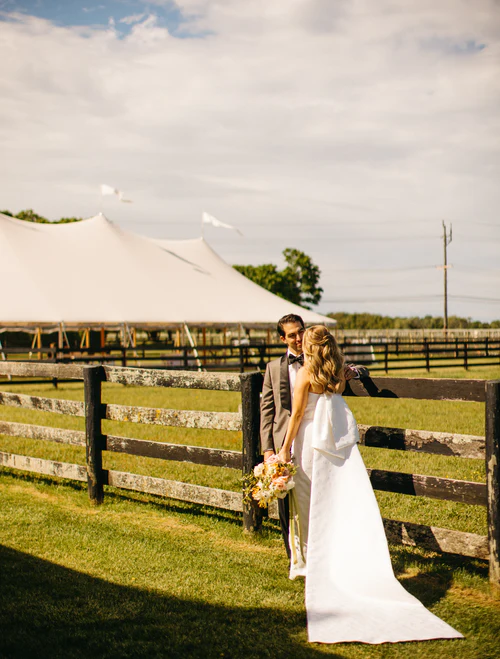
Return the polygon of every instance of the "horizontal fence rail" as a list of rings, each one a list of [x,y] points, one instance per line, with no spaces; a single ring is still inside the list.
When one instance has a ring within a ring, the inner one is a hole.
[[[30,396],[18,393],[4,392],[0,392],[0,405],[22,408],[37,411],[42,411],[53,412],[66,415],[83,417],[85,413],[83,402],[35,396]]]
[[[468,458],[483,459],[485,455],[485,437],[478,436],[396,428],[391,428],[358,424],[360,436],[360,442],[366,446],[396,450],[420,452],[442,455]]]
[[[4,361],[0,361],[0,376],[9,376],[45,378],[55,378],[63,380],[83,380],[83,365],[26,362]]]
[[[191,503],[212,506],[218,508],[239,512],[243,512],[243,504],[241,494],[237,492],[207,487],[135,474],[109,470],[107,474],[107,484],[116,487],[163,496]]]
[[[114,452],[126,453],[131,455],[198,464],[210,466],[223,467],[238,469],[242,469],[242,452],[186,445],[181,445],[109,435],[105,435],[103,449]]]
[[[245,504],[240,493],[102,468],[102,452],[107,451],[137,456],[249,471],[261,460],[259,446],[259,398],[262,382],[261,373],[237,375],[183,371],[167,371],[124,367],[0,362],[0,374],[84,380],[85,403],[4,391],[0,393],[0,405],[86,418],[86,432],[0,420],[0,434],[87,447],[87,466],[66,463],[0,452],[0,464],[6,467],[88,482],[90,498],[99,504],[104,494],[103,486],[108,485],[236,511],[243,512],[245,528],[252,531],[260,527],[263,512],[254,504]],[[345,393],[352,396],[486,402],[486,437],[364,425],[359,426],[361,443],[369,447],[414,451],[472,459],[487,459],[487,483],[482,483],[376,469],[367,469],[373,489],[413,496],[422,496],[488,508],[489,537],[394,520],[384,520],[387,537],[391,541],[490,560],[490,580],[500,584],[500,572],[498,565],[500,498],[498,491],[498,466],[500,460],[500,383],[468,380],[409,379],[368,377],[360,381],[351,381]],[[102,403],[101,385],[104,381],[132,386],[167,387],[241,392],[243,413],[174,410]],[[234,451],[145,440],[102,433],[101,423],[106,420],[134,423],[216,430],[243,431],[243,451]],[[268,516],[276,518],[276,510],[272,505]]]
[[[82,465],[55,461],[19,455],[4,452],[0,452],[0,465],[33,473],[87,482],[87,467]]]
[[[150,387],[171,387],[208,390],[231,391],[237,392],[241,391],[241,384],[239,376],[230,374],[194,373],[190,371],[184,372],[166,372],[158,370],[135,368],[121,368],[104,366],[105,381],[120,384]]]
[[[84,431],[64,429],[38,425],[13,422],[0,420],[0,434],[31,439],[50,441],[78,446],[86,446]]]
[[[242,427],[241,413],[176,410],[160,408],[151,408],[110,404],[104,404],[103,409],[103,417],[110,420],[149,424],[168,426],[219,430],[240,431]]]
[[[373,488],[379,490],[404,494],[422,496],[474,505],[487,506],[487,498],[486,484],[445,478],[375,469],[367,469]]]
[[[403,398],[427,400],[469,401],[484,402],[486,397],[484,380],[449,380],[425,378],[394,378],[390,377],[374,378],[368,377],[361,380],[351,380],[346,384],[345,396],[353,396],[391,398]]]

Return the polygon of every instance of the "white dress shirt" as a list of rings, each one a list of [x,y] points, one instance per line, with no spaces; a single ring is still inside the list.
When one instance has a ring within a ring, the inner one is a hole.
[[[293,396],[296,379],[298,371],[301,367],[301,365],[298,361],[288,365],[288,369],[290,388],[291,397],[293,402]],[[289,350],[287,352],[287,356],[290,355],[295,357],[296,355]]]

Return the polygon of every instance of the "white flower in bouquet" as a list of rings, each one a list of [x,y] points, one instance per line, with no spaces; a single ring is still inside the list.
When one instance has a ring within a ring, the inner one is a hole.
[[[261,464],[256,465],[253,472],[256,477],[259,478],[263,475],[265,471],[265,467],[264,463],[259,463]]]

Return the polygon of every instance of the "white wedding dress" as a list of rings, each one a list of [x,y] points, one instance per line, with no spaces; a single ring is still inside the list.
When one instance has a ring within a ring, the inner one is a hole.
[[[377,643],[452,638],[464,638],[461,634],[429,611],[398,582],[394,575],[381,516],[371,484],[358,448],[359,435],[355,419],[341,395],[309,393],[306,411],[292,449],[297,472],[294,477],[295,487],[290,493],[290,543],[292,552],[290,578],[305,576],[306,605],[309,641],[327,643],[352,642]]]

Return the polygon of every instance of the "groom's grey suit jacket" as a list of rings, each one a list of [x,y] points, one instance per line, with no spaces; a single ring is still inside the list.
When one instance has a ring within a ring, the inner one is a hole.
[[[286,352],[282,357],[271,361],[267,365],[263,385],[261,404],[261,424],[260,428],[261,448],[262,453],[269,450],[279,452],[284,441],[291,414],[291,397],[288,366],[288,356]]]

